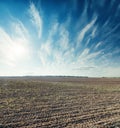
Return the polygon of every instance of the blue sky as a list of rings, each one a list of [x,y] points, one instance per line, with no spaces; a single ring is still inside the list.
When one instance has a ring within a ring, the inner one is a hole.
[[[93,0],[0,0],[0,75],[3,76],[42,75],[66,75],[83,76],[100,77],[104,76],[109,77],[120,77],[120,0],[99,0],[101,1]]]

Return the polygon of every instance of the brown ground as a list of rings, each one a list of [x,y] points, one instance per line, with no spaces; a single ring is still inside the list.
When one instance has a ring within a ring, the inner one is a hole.
[[[120,128],[120,78],[84,78],[62,77],[34,77],[34,78],[31,77],[27,78],[1,78],[0,81],[0,128],[58,128],[113,128]]]

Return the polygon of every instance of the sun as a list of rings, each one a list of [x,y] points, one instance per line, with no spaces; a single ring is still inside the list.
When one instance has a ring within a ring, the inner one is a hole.
[[[18,42],[18,43],[11,44],[13,45],[11,46],[9,56],[12,61],[18,61],[25,58],[27,53],[27,49],[26,46],[25,46],[22,44]]]
[[[23,46],[19,44],[15,44],[13,47],[13,53],[16,55],[14,56],[21,57],[24,55],[25,51],[25,50],[24,46]]]

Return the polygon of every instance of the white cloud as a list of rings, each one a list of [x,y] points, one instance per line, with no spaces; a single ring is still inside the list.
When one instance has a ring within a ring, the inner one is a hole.
[[[115,26],[116,27],[111,28],[111,29],[107,34],[106,32],[105,37],[109,37],[107,36],[112,35],[112,33],[115,34],[113,33],[119,26],[120,28],[120,23]]]
[[[80,69],[82,67],[95,67],[98,65],[95,65],[95,58],[102,53],[100,52],[102,51],[90,53],[90,49],[87,48],[85,49],[84,50],[77,58],[74,62],[72,66],[71,65],[72,69]],[[91,68],[92,71],[96,69],[92,68]],[[75,72],[79,72],[79,70],[77,71],[73,71]],[[87,74],[87,71],[83,71],[86,72]],[[89,70],[88,72],[90,72]]]
[[[63,25],[61,25],[59,31],[60,29],[59,35],[60,33],[60,37],[59,42],[58,42],[63,50],[67,50],[69,47],[69,33],[65,28]]]
[[[29,12],[30,14],[32,23],[34,24],[38,32],[38,37],[40,38],[42,34],[42,19],[39,13],[39,12],[33,3],[31,3],[30,6]]]
[[[85,58],[89,60],[90,60],[94,59],[103,52],[101,51],[97,51],[99,52],[95,52],[90,54]]]
[[[89,37],[86,42],[85,44],[86,48],[87,46],[91,40],[91,38]]]
[[[44,43],[43,41],[40,45],[40,48],[38,53],[41,61],[42,65],[48,67],[46,66],[50,64],[55,65],[59,65],[63,64],[64,65],[67,61],[67,60],[72,56],[67,54],[70,53],[71,49],[70,51],[69,40],[69,33],[65,27],[65,24],[61,24],[61,26],[56,20],[53,25],[49,31],[48,36],[48,37]],[[58,37],[57,41],[56,39],[55,41],[54,37],[57,33]],[[54,62],[51,62],[53,61],[49,58],[52,58]],[[67,57],[70,57],[68,58],[67,59],[66,61],[66,56]]]
[[[51,54],[52,51],[51,44],[50,40],[46,40],[48,41],[42,44],[41,45],[39,50],[38,55],[40,58],[40,60],[43,66],[47,65],[48,64],[49,66],[49,58]]]
[[[77,24],[75,26],[76,29],[82,28],[80,27],[83,26],[86,24],[87,24],[87,14],[88,4],[87,0],[85,0],[85,2],[84,6],[85,4],[84,9],[81,15],[78,20]]]
[[[97,18],[94,18],[91,22],[84,27],[79,33],[77,37],[77,47],[78,47],[84,38],[87,31],[89,31],[90,28],[93,27],[94,24]]]
[[[83,57],[87,56],[90,50],[88,48],[84,49],[84,50],[80,56]]]
[[[97,30],[97,26],[96,25],[93,29],[92,34],[91,33],[92,38],[94,38]]]
[[[102,46],[103,42],[101,41],[97,43],[95,47],[95,49],[98,49],[101,44]]]
[[[89,53],[90,50],[86,48],[77,59],[76,63],[78,63],[80,67],[81,66],[86,66],[84,65],[91,67],[92,66],[94,65],[88,65],[89,64],[91,63],[94,64],[95,58],[96,57],[102,52],[99,52]],[[86,64],[87,64],[87,65],[86,65]]]
[[[91,59],[92,60],[96,58],[96,57],[102,53],[102,51],[101,51],[90,53],[90,49],[89,48],[85,48],[87,49],[84,49],[82,53],[79,55],[78,60],[85,63],[89,63]],[[93,60],[93,62],[94,62],[94,61]]]
[[[46,72],[53,74],[60,74],[65,75],[63,74],[70,75],[76,75],[73,73],[77,72],[72,70],[72,69],[77,67],[78,68],[80,67],[78,66],[87,67],[95,67],[94,63],[95,62],[91,60],[93,60],[102,52],[89,53],[90,51],[90,49],[86,48],[77,58],[74,53],[75,51],[74,47],[71,46],[69,38],[69,33],[67,29],[66,28],[66,24],[61,24],[61,25],[57,22],[54,23],[48,34],[48,39],[40,45],[39,55],[43,68],[45,71]],[[94,24],[96,20],[97,19],[94,19],[87,25],[86,26],[82,31],[82,34],[84,38],[84,35]],[[59,35],[57,41],[53,38],[56,33]],[[94,36],[96,30],[96,28],[93,33]],[[53,46],[57,43],[58,47],[57,46]],[[50,60],[51,56],[53,60],[53,61]],[[95,69],[90,69],[93,70]],[[89,61],[90,60],[92,61]]]
[[[52,40],[53,37],[56,33],[58,29],[59,24],[60,23],[57,22],[53,23],[51,29],[49,30],[48,39],[48,40]]]
[[[15,18],[13,22],[11,22],[11,29],[15,28],[14,29],[15,33],[13,33],[14,35],[12,36],[17,37],[19,36],[25,39],[26,37],[27,35],[28,37],[28,31],[20,20],[16,19]]]
[[[52,56],[54,56],[53,52],[55,52],[55,48],[53,49],[52,45],[53,41],[53,37],[57,32],[59,24],[58,22],[55,22],[52,26],[50,30],[49,29],[48,37],[44,43],[43,41],[40,45],[40,48],[38,52],[38,55],[40,59],[42,66],[46,66],[50,64],[50,60],[48,59],[52,53]]]

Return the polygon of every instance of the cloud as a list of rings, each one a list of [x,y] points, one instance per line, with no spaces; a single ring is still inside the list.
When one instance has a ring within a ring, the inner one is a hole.
[[[74,70],[90,70],[95,68],[97,67],[81,67],[73,69]]]
[[[94,38],[96,34],[97,30],[97,26],[94,26],[91,36],[93,37],[91,38]]]
[[[94,24],[97,18],[98,17],[95,18],[89,23],[81,30],[80,31],[78,34],[77,39],[77,47],[78,47],[84,38],[87,31],[88,32],[89,31],[91,27],[93,27]]]
[[[74,64],[72,67],[75,67],[71,69],[80,69],[80,67],[95,67],[98,65],[95,64],[96,60],[96,57],[100,55],[101,53],[102,55],[102,51],[95,52],[91,53],[89,48],[85,48],[81,54],[75,59]]]
[[[75,26],[76,29],[78,29],[86,25],[87,23],[87,18],[88,14],[87,16],[87,11],[89,4],[88,6],[88,2],[89,1],[85,0],[84,8],[82,13],[78,19],[78,21]]]
[[[29,33],[28,35],[28,31],[20,20],[16,19],[15,18],[12,22],[11,20],[11,29],[15,28],[14,29],[15,32],[13,36],[15,37],[19,37],[19,36],[25,39],[27,35],[28,38]]]
[[[48,39],[46,40],[52,40],[54,35],[56,34],[58,30],[59,24],[56,20],[51,26],[51,30],[50,28],[48,35]]]
[[[46,66],[50,64],[53,65],[61,65],[63,64],[64,66],[71,56],[70,54],[71,50],[69,42],[69,33],[67,29],[66,30],[66,26],[69,24],[66,24],[67,20],[64,24],[60,24],[57,20],[53,20],[54,22],[51,27],[49,31],[48,29],[49,34],[48,32],[48,37],[45,41],[40,44],[40,48],[38,54],[40,58],[42,65]],[[57,36],[57,37],[55,40],[55,36]],[[67,60],[66,58],[67,56]]]
[[[85,48],[81,54],[79,55],[78,60],[83,61],[85,63],[89,62],[89,61],[94,59],[103,52],[101,51],[99,51],[90,53],[90,49],[89,48]],[[94,61],[93,60],[93,62],[94,62]]]
[[[61,48],[63,49],[61,50],[67,50],[69,46],[68,47],[69,43],[69,33],[63,25],[61,25],[59,29],[59,33],[60,37],[58,44],[59,43]]]
[[[110,30],[109,32],[105,34],[105,37],[109,37],[107,36],[114,34],[114,32],[117,28],[118,29],[119,26],[120,28],[120,23],[115,26],[116,27],[111,28],[111,32]]]
[[[41,44],[38,54],[40,58],[40,60],[43,66],[49,65],[50,61],[49,63],[49,58],[51,54],[52,51],[51,44],[50,40],[46,40],[48,41],[46,42],[42,44]]]
[[[47,39],[43,42],[40,44],[40,48],[38,52],[38,55],[40,59],[42,66],[45,66],[50,64],[50,59],[49,58],[51,55],[54,56],[53,52],[55,51],[55,47],[53,46],[54,44],[54,38],[53,38],[57,32],[58,30],[59,23],[55,20],[55,21],[52,25],[51,29],[49,30]]]
[[[71,45],[70,38],[70,34],[67,28],[70,24],[70,22],[69,21],[66,25],[67,20],[64,24],[59,23],[57,20],[52,20],[56,22],[53,22],[51,27],[49,31],[48,29],[48,37],[45,42],[42,42],[40,46],[39,52],[38,52],[40,60],[42,65],[46,70],[46,72],[52,73],[52,74],[56,72],[57,74],[61,73],[63,74],[67,73],[72,75],[77,72],[72,70],[75,69],[80,69],[82,66],[81,71],[90,70],[94,70],[95,65],[94,64],[94,60],[97,56],[101,54],[101,51],[97,52],[90,53],[90,49],[89,48],[85,48],[81,54],[80,54],[78,49],[77,52],[76,49],[76,47],[74,47]],[[96,18],[93,19],[93,20],[82,29],[80,36],[84,36],[81,38],[84,38],[85,33],[90,30],[93,26],[96,20]],[[95,33],[97,28],[96,26],[94,30],[93,28],[92,36],[95,36]],[[79,56],[76,56],[75,52],[80,55]],[[57,34],[57,38],[53,38],[56,36]]]
[[[95,47],[95,49],[98,49],[101,44],[102,46],[103,42],[101,41],[97,43]]]
[[[85,43],[85,47],[87,47],[91,40],[95,38],[97,34],[97,26],[94,25],[93,29],[91,30],[91,34],[88,34],[90,35],[86,37],[87,39]]]
[[[31,3],[30,6],[29,11],[31,18],[31,20],[33,24],[36,28],[38,32],[38,37],[41,38],[42,32],[42,19],[39,13],[39,12],[33,3]]]

